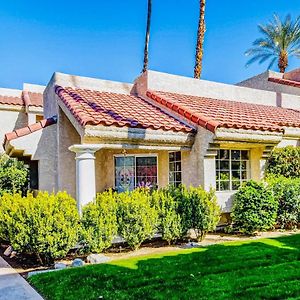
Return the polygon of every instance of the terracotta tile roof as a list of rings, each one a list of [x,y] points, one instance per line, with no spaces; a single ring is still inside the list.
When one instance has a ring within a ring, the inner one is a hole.
[[[176,112],[195,123],[213,132],[219,127],[242,129],[248,129],[268,131],[283,131],[283,127],[300,127],[300,111],[290,109],[232,101],[214,99],[202,97],[155,91],[148,91],[147,96],[161,104]]]
[[[296,87],[300,88],[300,82],[292,80],[281,78],[270,77],[269,76],[268,81],[280,84]]]
[[[25,136],[32,133],[57,123],[57,118],[55,117],[50,117],[52,118],[44,119],[34,124],[29,125],[25,127],[12,131],[14,132],[7,133],[5,134],[4,145],[9,141],[16,139],[20,137]]]
[[[20,97],[16,97],[0,95],[0,104],[7,105],[15,105],[29,107],[27,106],[42,107],[43,105],[43,94],[39,93],[31,92],[27,91],[23,91],[21,96]]]
[[[169,130],[177,132],[179,131],[188,132],[193,131],[192,127],[186,125],[164,112],[159,108],[138,97],[131,95],[112,93],[65,87],[56,86],[55,91],[56,93],[82,126],[89,125],[97,125],[125,127],[145,128]]]
[[[0,104],[7,105],[15,105],[22,106],[24,105],[23,101],[21,97],[16,97],[0,95]]]
[[[39,107],[43,107],[43,94],[34,92],[27,91],[23,91],[23,98],[24,104],[26,107],[30,106]]]

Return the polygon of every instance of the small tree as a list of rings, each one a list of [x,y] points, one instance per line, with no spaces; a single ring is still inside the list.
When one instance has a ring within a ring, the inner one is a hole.
[[[178,210],[182,220],[182,231],[183,235],[186,235],[190,229],[193,229],[197,240],[202,241],[208,231],[214,231],[220,219],[220,208],[217,203],[217,199],[214,190],[206,191],[200,187],[191,187],[188,189],[184,186],[183,186],[175,191],[175,196],[179,201],[179,206]]]
[[[235,226],[238,230],[244,233],[248,234],[252,234],[256,231],[262,231],[267,230],[271,228],[275,225],[277,216],[278,202],[274,199],[272,191],[262,183],[258,183],[251,180],[244,184],[235,195],[233,203],[232,214],[232,219]]]
[[[119,232],[122,237],[126,240],[128,244],[131,248],[136,249],[140,246],[142,242],[149,238],[152,238],[155,233],[157,229],[158,221],[158,214],[154,206],[151,205],[151,197],[148,191],[144,189],[136,189],[136,190],[119,194],[118,199],[118,216]]]
[[[21,192],[22,194],[26,191],[28,184],[28,176],[29,172],[27,168],[22,161],[18,161],[16,158],[11,158],[5,154],[0,155],[0,195],[3,195],[5,193],[12,193],[12,194]]]
[[[90,203],[83,208],[83,212],[81,221],[82,229],[82,237],[83,241],[87,244],[88,251],[95,252],[101,252],[111,246],[113,239],[117,234],[117,210],[116,199],[117,195],[110,190],[110,191],[98,194],[96,198],[95,202]]]
[[[181,218],[177,211],[178,209],[178,204],[167,189],[153,191],[152,197],[154,204],[157,209],[159,217],[159,221],[158,228],[162,235],[162,239],[167,241],[169,245],[170,244],[181,236],[181,230],[182,232],[181,223]]]

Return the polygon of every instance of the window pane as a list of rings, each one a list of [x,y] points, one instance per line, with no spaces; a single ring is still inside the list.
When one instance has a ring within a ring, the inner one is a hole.
[[[179,151],[177,152],[175,152],[175,160],[177,161],[181,161],[181,152]]]
[[[234,160],[240,160],[240,150],[232,150],[231,153],[231,159]]]
[[[181,182],[181,172],[176,172],[175,175],[175,181],[180,182]]]
[[[226,190],[230,190],[230,186],[229,181],[220,181],[220,190],[222,191]]]
[[[232,190],[238,190],[240,186],[241,182],[240,184],[240,181],[234,181],[233,179],[232,184]]]
[[[219,153],[220,154],[219,157],[221,160],[228,159],[229,159],[229,150],[220,150]]]
[[[169,171],[171,172],[175,171],[175,163],[170,163],[169,166]]]
[[[181,171],[181,162],[176,162],[176,171],[179,172]]]
[[[228,171],[220,171],[220,180],[229,180],[230,178],[230,172]]]
[[[241,164],[241,169],[246,170],[247,168],[247,161],[242,161]]]
[[[242,177],[241,178],[245,180],[248,179],[247,172],[248,171],[242,171]]]
[[[240,171],[232,171],[232,180],[240,180],[240,175],[241,177],[240,172]]]
[[[132,157],[116,157],[115,160],[115,185],[118,192],[123,192],[129,190],[133,190],[134,188],[134,183],[135,179],[134,174],[135,174],[134,163],[134,158]]]
[[[169,155],[169,161],[172,162],[175,160],[175,152],[170,152]]]
[[[228,161],[226,160],[222,161],[220,161],[220,169],[223,170],[229,170],[229,159]]]
[[[242,150],[241,152],[241,156],[243,160],[248,160],[249,158],[249,151],[247,150]]]
[[[240,161],[233,161],[232,160],[231,165],[232,170],[240,170],[241,165]]]

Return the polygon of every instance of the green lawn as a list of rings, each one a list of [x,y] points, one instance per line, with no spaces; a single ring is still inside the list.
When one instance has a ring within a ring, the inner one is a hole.
[[[37,275],[30,278],[31,282],[46,299],[78,299],[82,300],[93,299],[300,299],[300,234],[272,239],[261,239],[248,242],[231,242],[202,248],[172,252],[162,255],[147,256],[124,260],[115,261],[108,264],[89,266]]]

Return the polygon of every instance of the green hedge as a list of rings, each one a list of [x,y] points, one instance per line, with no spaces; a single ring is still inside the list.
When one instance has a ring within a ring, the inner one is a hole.
[[[258,183],[254,181],[249,181],[243,185],[234,196],[232,211],[232,219],[236,228],[241,232],[248,234],[252,234],[256,231],[262,231],[267,230],[273,227],[276,223],[278,205],[278,201],[274,198],[272,190],[263,183]]]
[[[268,177],[266,181],[272,190],[275,198],[278,202],[277,221],[277,225],[284,229],[292,229],[297,228],[300,220],[300,178],[286,178],[282,176],[272,176]]]
[[[24,253],[36,254],[39,259],[42,263],[50,263],[56,258],[64,257],[67,253],[76,243],[78,239],[79,221],[75,200],[65,193],[49,194],[45,192],[40,192],[35,198],[31,193],[24,197],[18,195],[4,194],[0,199],[0,238],[9,241],[14,249],[19,252]]]
[[[274,175],[287,177],[296,178],[300,177],[300,147],[287,146],[283,148],[275,148],[272,152],[267,162],[266,171],[267,175],[273,174]]]

